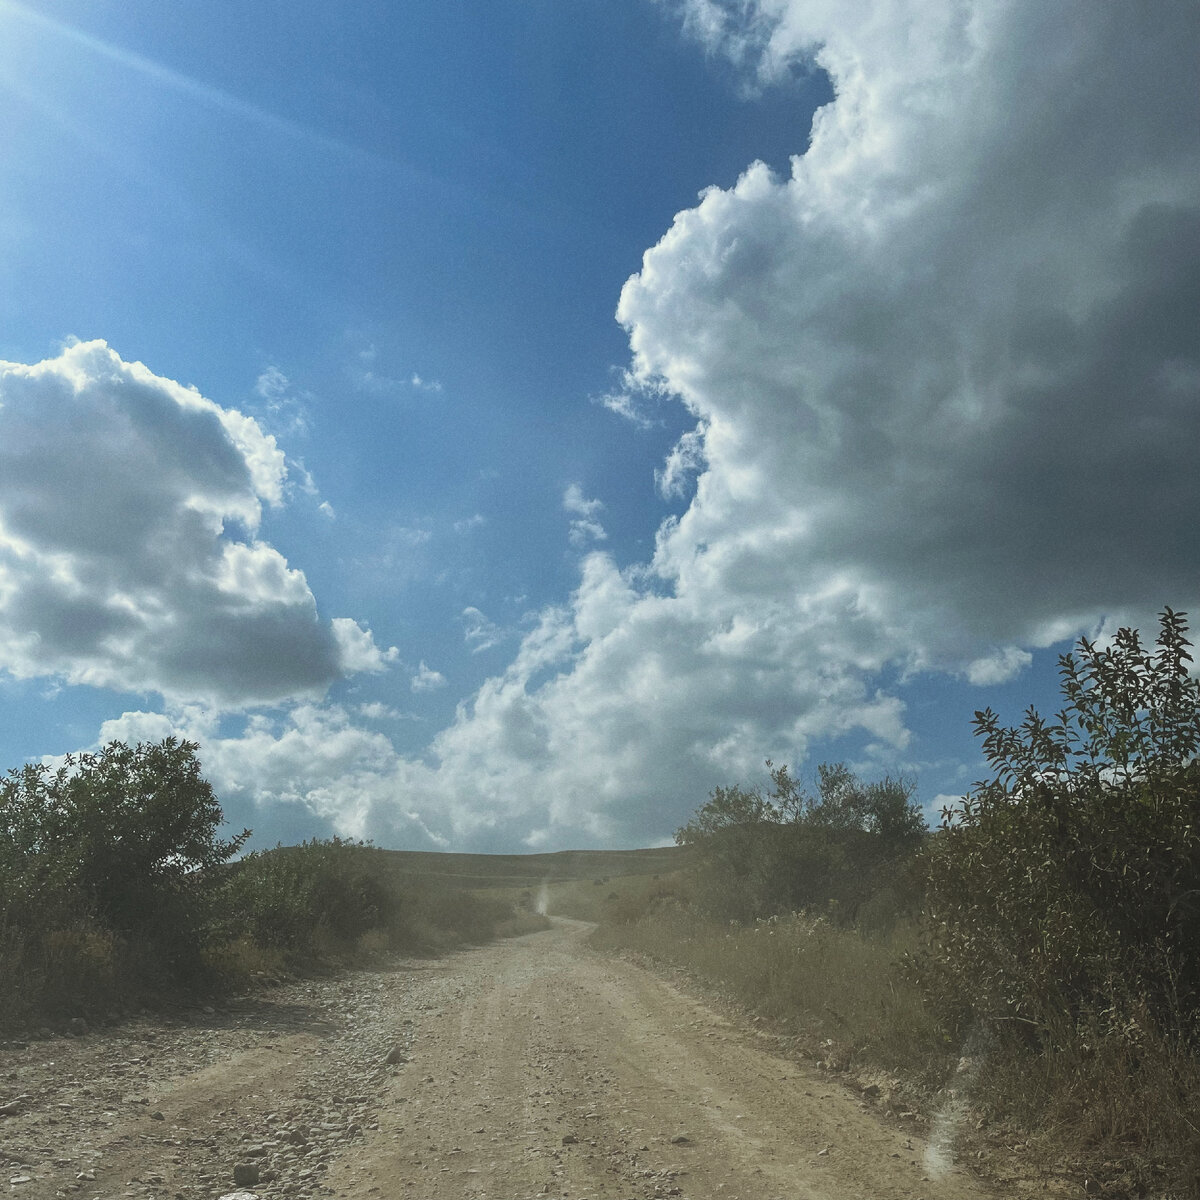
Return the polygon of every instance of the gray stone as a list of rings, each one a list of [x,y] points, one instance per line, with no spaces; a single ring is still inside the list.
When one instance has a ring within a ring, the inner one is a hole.
[[[233,1177],[234,1184],[239,1187],[248,1187],[256,1185],[260,1182],[261,1171],[258,1165],[250,1163],[240,1163],[234,1166]]]

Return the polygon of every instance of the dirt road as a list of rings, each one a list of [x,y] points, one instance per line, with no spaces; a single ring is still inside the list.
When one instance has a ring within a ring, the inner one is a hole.
[[[437,960],[288,987],[268,997],[168,1022],[150,1019],[114,1030],[0,1048],[0,1108],[22,1096],[11,1115],[0,1118],[0,1191],[24,1197],[206,1198],[234,1192],[235,1168],[258,1196],[494,1200],[540,1196],[624,1200],[677,1196],[698,1200],[970,1200],[990,1194],[959,1170],[933,1171],[920,1138],[828,1077],[771,1054],[763,1041],[659,977],[633,964],[592,952],[584,945],[588,926],[559,919],[552,930]]]

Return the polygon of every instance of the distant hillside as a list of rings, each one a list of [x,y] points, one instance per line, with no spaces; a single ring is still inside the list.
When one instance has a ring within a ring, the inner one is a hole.
[[[680,869],[686,863],[688,852],[685,847],[669,847],[633,850],[577,850],[521,855],[444,853],[419,851],[378,851],[378,866],[398,877],[436,876],[459,888],[522,888],[540,884],[662,874]]]

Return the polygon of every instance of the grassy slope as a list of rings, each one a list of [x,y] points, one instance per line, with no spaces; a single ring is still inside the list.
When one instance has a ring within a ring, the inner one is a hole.
[[[376,869],[389,882],[402,890],[409,888],[459,891],[512,905],[519,911],[536,911],[599,923],[611,898],[639,895],[656,879],[677,872],[688,860],[687,849],[672,847],[628,850],[578,850],[522,855],[444,853],[412,851],[376,851]]]
[[[523,889],[578,881],[631,876],[650,876],[675,870],[681,865],[685,851],[677,846],[653,849],[627,850],[577,850],[527,855],[473,854],[414,851],[381,851],[380,855],[387,871],[399,878],[436,877],[457,887],[471,889]]]

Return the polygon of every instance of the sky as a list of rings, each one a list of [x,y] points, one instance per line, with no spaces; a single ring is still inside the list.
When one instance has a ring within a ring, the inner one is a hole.
[[[399,848],[509,852],[664,844],[716,786],[765,784],[767,758],[809,777],[820,762],[844,761],[866,778],[903,775],[931,816],[986,774],[970,720],[987,705],[1015,723],[1029,704],[1056,710],[1058,657],[1076,641],[1197,607],[1200,504],[1200,6],[935,0],[406,0],[259,0],[0,0],[0,767],[169,735],[193,740],[232,828],[252,827],[255,847],[337,835]]]

